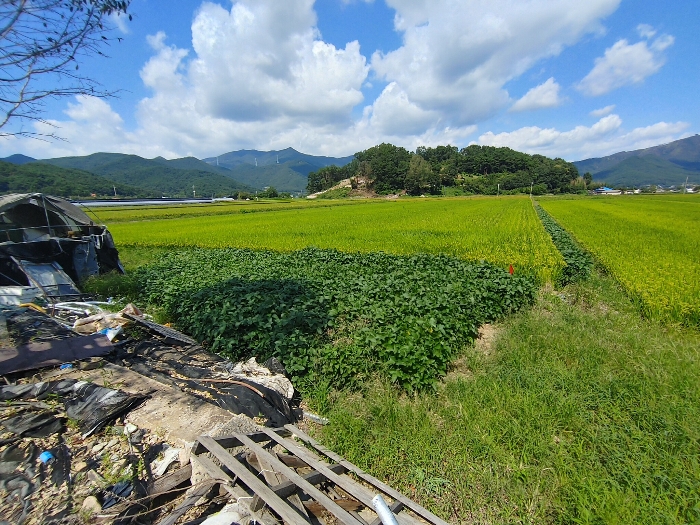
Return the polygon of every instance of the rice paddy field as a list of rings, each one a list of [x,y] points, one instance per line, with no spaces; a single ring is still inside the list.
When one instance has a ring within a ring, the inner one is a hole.
[[[287,252],[309,247],[337,249],[346,252],[382,252],[405,255],[417,253],[442,254],[473,261],[484,261],[537,274],[542,281],[550,279],[561,271],[564,261],[540,223],[528,197],[499,198],[382,200],[368,201],[341,201],[336,204],[302,203],[260,204],[256,202],[205,207],[141,210],[128,209],[99,211],[99,215],[108,225],[119,247],[179,247],[268,249]]]
[[[676,321],[700,327],[700,198],[695,195],[678,195],[660,196],[652,195],[615,198],[610,197],[578,199],[540,199],[540,205],[548,212],[584,246],[626,289],[631,298],[637,303],[645,316],[656,319]]]

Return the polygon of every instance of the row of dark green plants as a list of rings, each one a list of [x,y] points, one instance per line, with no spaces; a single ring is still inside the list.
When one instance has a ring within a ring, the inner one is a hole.
[[[581,248],[566,230],[560,226],[552,216],[547,213],[547,212],[537,204],[536,211],[545,229],[550,236],[554,244],[561,254],[566,264],[557,280],[559,285],[566,285],[585,280],[590,276],[594,266],[594,262],[592,258],[585,250]]]
[[[188,249],[168,253],[130,276],[141,302],[160,307],[167,318],[215,352],[237,361],[256,355],[261,362],[273,356],[281,360],[299,388],[311,390],[321,384],[337,389],[353,388],[377,373],[410,392],[433,387],[460,351],[474,340],[481,325],[498,319],[533,302],[537,287],[535,277],[511,275],[506,270],[486,263],[472,263],[445,256],[423,255],[403,256],[380,253],[359,254],[309,248],[291,253],[237,249]]]
[[[541,155],[531,155],[503,147],[471,145],[460,150],[453,146],[440,146],[433,148],[420,147],[413,153],[401,147],[385,143],[354,154],[353,160],[345,166],[328,166],[308,174],[307,192],[313,193],[327,190],[342,180],[350,179],[360,185],[365,185],[380,194],[393,193],[403,191],[413,195],[428,194],[440,194],[445,187],[461,187],[469,193],[484,194],[531,192],[535,194],[554,193],[576,193],[584,190],[592,181],[590,174],[580,178],[576,165],[559,158],[552,159]]]

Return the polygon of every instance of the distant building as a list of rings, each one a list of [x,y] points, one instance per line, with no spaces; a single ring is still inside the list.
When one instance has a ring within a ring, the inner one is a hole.
[[[618,190],[607,187],[602,187],[595,190],[595,194],[598,195],[620,195],[622,194],[622,190]]]

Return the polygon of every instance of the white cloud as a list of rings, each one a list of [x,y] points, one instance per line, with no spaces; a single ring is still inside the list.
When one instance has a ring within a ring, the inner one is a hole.
[[[563,131],[552,128],[526,127],[513,131],[496,134],[489,132],[481,135],[476,143],[485,145],[504,146],[533,154],[537,153],[550,156],[557,156],[573,160],[607,155],[618,151],[639,149],[683,138],[683,133],[689,128],[689,124],[682,122],[672,123],[660,122],[650,126],[637,128],[629,132],[623,132],[622,121],[618,115],[612,114],[602,118],[592,126],[576,126],[573,130]]]
[[[601,19],[614,11],[619,6],[619,0],[593,0],[586,2],[569,2],[545,0],[474,0],[470,2],[457,2],[450,0],[386,0],[396,10],[395,28],[403,34],[403,46],[387,54],[375,53],[370,63],[379,77],[389,82],[395,82],[413,104],[425,111],[438,111],[442,124],[456,126],[473,124],[494,115],[508,105],[509,97],[504,88],[505,83],[520,75],[542,59],[558,55],[564,47],[574,44],[585,35],[599,30]]]
[[[548,108],[552,108],[560,106],[563,102],[560,96],[560,85],[556,82],[554,78],[549,78],[547,81],[529,90],[524,96],[514,103],[510,110],[512,112],[517,112]]]
[[[116,12],[109,15],[109,19],[117,28],[121,33],[126,34],[130,34],[129,23],[129,14],[117,13]]]
[[[464,144],[476,133],[476,124],[506,108],[513,102],[503,86],[536,64],[601,29],[600,21],[616,9],[621,0],[590,0],[586,3],[544,0],[472,0],[466,3],[449,0],[386,0],[396,11],[395,28],[403,34],[403,44],[393,52],[372,55],[371,68],[356,41],[339,48],[324,41],[319,33],[312,0],[238,0],[227,9],[215,3],[203,3],[192,21],[192,50],[170,45],[162,31],[147,38],[154,54],[141,68],[141,80],[152,92],[137,104],[135,129],[126,130],[120,116],[104,100],[80,98],[70,104],[65,119],[52,121],[61,128],[56,131],[71,142],[50,144],[34,141],[22,150],[38,158],[103,151],[119,151],[151,157],[210,156],[241,148],[272,149],[291,147],[314,154],[347,155],[382,142],[391,142],[412,149],[419,145]],[[551,155],[580,156],[599,150],[611,151],[620,145],[679,135],[679,124],[659,124],[624,134],[618,117],[609,106],[593,113],[602,119],[591,127],[580,126],[568,131],[531,127],[504,134],[484,133],[479,140]],[[553,78],[532,89],[513,105],[513,110],[561,105],[560,87]],[[653,53],[662,53],[672,42],[671,37],[651,35],[641,43]],[[370,82],[376,87],[387,83],[376,101],[364,101],[362,91]],[[8,154],[19,151],[13,138],[0,146]]]
[[[581,80],[577,87],[580,91],[589,96],[599,96],[626,85],[638,84],[648,77],[658,72],[667,60],[663,52],[674,44],[674,37],[667,35],[662,35],[652,41],[641,41],[631,45],[626,39],[622,39],[606,50],[604,56],[596,59],[594,67],[586,77]],[[647,27],[640,30],[646,38],[650,38],[655,33]]]
[[[615,109],[617,105],[608,105],[608,106],[598,109],[591,111],[590,114],[592,116],[598,118],[604,117],[611,114]]]
[[[647,24],[639,24],[637,27],[637,31],[641,38],[650,39],[654,37],[658,32],[651,26]]]

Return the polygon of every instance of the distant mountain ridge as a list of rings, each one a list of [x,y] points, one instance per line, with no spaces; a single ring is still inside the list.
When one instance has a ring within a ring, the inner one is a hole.
[[[229,195],[242,191],[251,192],[253,188],[233,178],[229,170],[210,165],[192,157],[170,160],[159,157],[152,159],[145,159],[139,156],[116,153],[95,153],[87,156],[65,157],[43,160],[38,162],[64,168],[76,169],[89,172],[109,179],[119,183],[139,188],[155,196],[182,197],[197,195],[202,196],[220,196]]]
[[[667,186],[684,184],[687,178],[689,183],[700,184],[700,134],[666,144],[638,150],[621,152],[605,157],[582,160],[574,163],[581,174],[589,172],[593,175],[594,180],[603,181],[610,185],[635,186],[658,184]]]
[[[292,192],[292,193],[305,191],[309,173],[330,165],[344,166],[352,160],[354,156],[340,157],[340,158],[310,155],[301,153],[290,147],[282,150],[274,151],[244,150],[234,151],[203,159],[209,165],[228,168],[236,179],[249,185],[260,188],[273,186],[279,191]]]

